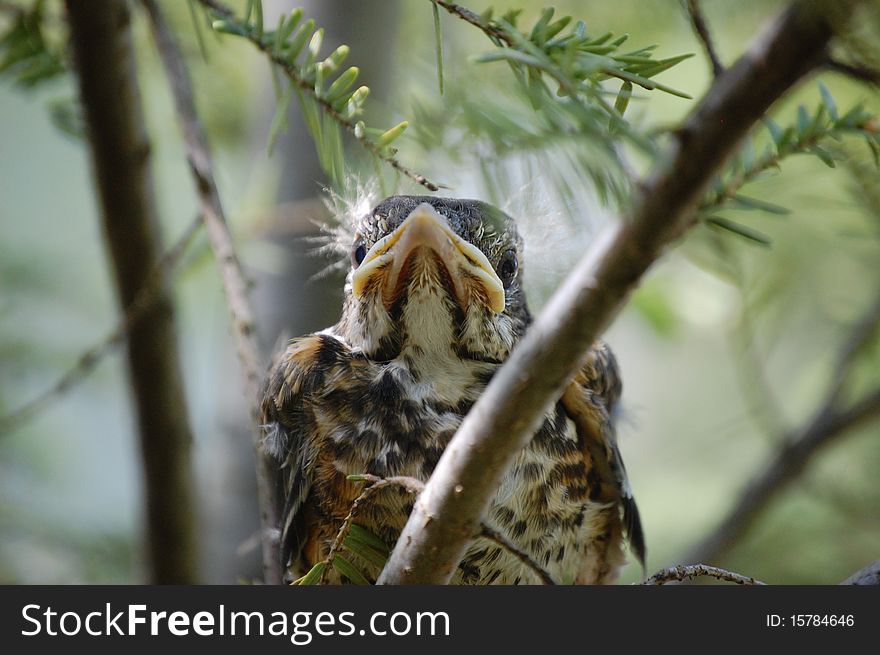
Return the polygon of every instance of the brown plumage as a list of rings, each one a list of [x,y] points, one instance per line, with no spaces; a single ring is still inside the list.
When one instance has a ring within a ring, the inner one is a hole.
[[[262,405],[267,447],[280,463],[286,501],[281,537],[284,562],[294,579],[323,558],[363,485],[346,479],[349,474],[369,473],[380,477],[407,476],[426,481],[460,422],[531,322],[521,284],[521,243],[510,217],[482,202],[405,196],[388,198],[360,221],[352,246],[352,268],[346,280],[344,309],[340,322],[325,331],[293,340],[269,373]],[[639,560],[644,561],[644,545],[638,515],[615,439],[613,416],[622,390],[616,362],[606,344],[596,342],[581,371],[546,417],[544,424],[518,458],[493,499],[485,521],[526,552],[560,582],[593,583],[613,582],[624,559],[624,538],[628,537]],[[533,573],[495,543],[477,539],[468,550],[453,581],[473,584],[537,582]],[[412,507],[413,497],[404,490],[389,487],[359,508],[356,522],[392,547]],[[371,580],[380,573],[374,565],[345,554]],[[346,582],[335,570],[327,580]]]

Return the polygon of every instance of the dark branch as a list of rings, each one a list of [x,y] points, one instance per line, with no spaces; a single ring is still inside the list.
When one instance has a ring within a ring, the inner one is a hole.
[[[261,432],[258,424],[261,366],[252,313],[247,291],[248,286],[233,245],[215,181],[208,142],[197,113],[189,74],[178,46],[157,5],[153,0],[141,0],[149,15],[155,41],[171,87],[188,157],[189,164],[209,240],[220,269],[226,299],[231,315],[239,357],[245,376],[245,391],[251,416],[252,442],[257,461],[257,483],[261,522],[263,567],[265,583],[280,584],[282,580],[281,566],[276,544],[272,536],[277,532],[279,508],[274,485],[275,465],[264,451]]]
[[[752,577],[746,576],[717,567],[700,564],[694,565],[679,565],[665,569],[651,576],[640,584],[645,585],[661,585],[671,582],[690,580],[702,577],[709,577],[742,585],[763,585],[766,584]]]
[[[150,149],[143,118],[136,72],[128,5],[124,0],[67,1],[67,13],[105,235],[112,260],[120,305],[124,310],[136,304],[154,271],[160,251],[158,227],[149,163]],[[138,421],[144,475],[150,579],[153,584],[191,584],[197,581],[197,564],[191,458],[192,437],[189,428],[175,334],[172,299],[165,280],[165,270],[161,268],[155,274],[153,298],[126,334],[129,372]]]
[[[699,0],[687,0],[687,11],[694,31],[702,45],[710,62],[713,75],[717,77],[723,73],[725,69],[721,63],[716,50],[706,21],[703,15]]]
[[[154,306],[158,296],[164,293],[164,283],[182,258],[193,238],[203,223],[200,215],[161,257],[147,276],[144,284],[135,295],[133,300],[125,310],[123,317],[106,337],[82,353],[75,364],[63,374],[47,389],[8,414],[0,418],[0,435],[13,432],[42,412],[54,401],[72,390],[87,378],[107,355],[126,340],[127,335]]]
[[[716,561],[725,555],[767,507],[804,469],[813,456],[821,449],[849,432],[880,417],[880,389],[847,409],[840,411],[823,408],[811,423],[799,433],[786,436],[777,452],[741,493],[739,501],[717,528],[688,554],[685,559],[701,561]]]
[[[694,222],[693,214],[711,178],[752,126],[793,84],[820,64],[833,30],[814,2],[795,2],[776,20],[771,30],[716,82],[683,125],[652,176],[644,182],[633,209],[598,246],[593,255],[582,260],[554,296],[464,420],[418,501],[378,582],[387,584],[448,583],[474,534],[492,496],[515,457],[540,426],[546,410],[556,401],[592,344],[613,319],[643,275],[674,241],[678,240]]]
[[[856,81],[869,84],[880,88],[880,71],[862,65],[846,63],[835,59],[829,58],[824,65],[826,69],[846,76]]]

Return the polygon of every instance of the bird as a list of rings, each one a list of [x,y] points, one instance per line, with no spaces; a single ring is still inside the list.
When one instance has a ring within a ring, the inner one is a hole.
[[[326,558],[364,484],[356,476],[369,475],[385,479],[399,475],[426,482],[462,420],[532,323],[523,286],[523,243],[512,216],[480,200],[402,195],[387,197],[354,221],[341,317],[334,326],[291,340],[271,366],[263,388],[260,408],[265,448],[277,464],[281,497],[280,553],[288,581],[297,579]],[[606,343],[596,340],[576,374],[503,479],[483,522],[559,584],[605,584],[615,582],[626,559],[626,544],[645,569],[645,543],[639,515],[617,442],[615,427],[622,387],[617,360]],[[469,547],[451,580],[453,584],[539,584],[535,571],[504,544],[478,536]],[[354,523],[392,549],[414,505],[412,491],[390,485],[360,505]],[[376,582],[382,564],[345,553],[367,582]],[[321,580],[334,585],[354,580],[329,566]]]

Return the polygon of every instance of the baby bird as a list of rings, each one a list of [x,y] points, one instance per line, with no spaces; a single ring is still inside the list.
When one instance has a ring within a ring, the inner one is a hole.
[[[522,285],[523,243],[510,216],[481,201],[417,196],[390,196],[359,220],[351,246],[351,267],[345,280],[343,313],[336,326],[293,340],[269,372],[261,405],[267,448],[279,463],[285,501],[281,530],[282,558],[291,580],[324,559],[363,484],[346,479],[348,475],[407,476],[426,481],[457,427],[532,322]],[[586,584],[614,582],[625,559],[626,538],[644,566],[645,547],[640,521],[615,438],[614,416],[622,388],[616,360],[606,344],[596,341],[585,363],[503,480],[484,520],[560,582]],[[532,584],[538,582],[533,571],[498,544],[478,538],[469,548],[452,582],[463,584]],[[412,510],[413,498],[406,490],[388,487],[359,507],[355,522],[392,547]],[[369,581],[381,573],[375,563],[344,553]],[[328,570],[326,580],[334,584],[351,581],[336,570]]]

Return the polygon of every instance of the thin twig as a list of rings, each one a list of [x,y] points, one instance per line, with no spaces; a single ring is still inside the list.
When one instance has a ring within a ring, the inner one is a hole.
[[[483,20],[481,16],[463,6],[444,0],[429,0],[433,3],[442,7],[449,13],[467,22],[481,30],[498,45],[502,43],[509,46],[515,45],[513,39],[504,31],[488,22]]]
[[[146,278],[145,282],[113,330],[102,340],[82,353],[75,364],[63,374],[47,389],[8,414],[0,418],[0,435],[13,432],[42,412],[56,400],[73,389],[86,379],[97,367],[103,359],[125,340],[130,331],[153,305],[162,286],[163,280],[179,263],[202,224],[201,216],[198,216],[171,247],[162,255]]]
[[[527,35],[519,35],[519,39],[492,21],[485,19],[471,10],[456,3],[443,0],[428,0],[434,4],[444,8],[448,13],[459,18],[481,30],[496,46],[504,46],[518,50],[521,46],[521,39],[528,39]],[[545,73],[555,79],[569,96],[575,97],[579,91],[569,78],[559,70],[545,69]],[[597,70],[605,75],[636,84],[650,90],[654,88],[633,80],[632,76],[624,71],[608,66],[601,66]],[[607,111],[613,111],[612,116],[620,116],[610,105],[606,104],[600,93],[592,96],[591,100],[601,106]]]
[[[825,65],[826,69],[846,76],[857,81],[880,87],[880,71],[863,65],[847,63],[835,59],[829,58]]]
[[[552,298],[486,388],[443,453],[423,493],[418,500],[378,582],[384,584],[442,584],[449,581],[466,550],[491,499],[516,456],[543,422],[546,410],[558,399],[597,337],[607,328],[645,272],[694,224],[693,214],[712,178],[757,120],[798,81],[818,66],[834,32],[824,13],[832,2],[794,1],[723,77],[719,77],[679,130],[644,185],[630,212],[576,267]]]
[[[717,77],[721,75],[725,69],[721,63],[708,27],[708,24],[703,15],[699,0],[687,0],[687,11],[693,28],[705,51],[710,62],[713,75]]]
[[[238,353],[245,377],[245,391],[250,412],[252,445],[256,455],[258,498],[261,522],[263,567],[265,583],[280,584],[282,580],[281,562],[271,535],[277,530],[279,511],[274,482],[276,468],[272,460],[265,452],[258,423],[261,362],[254,326],[253,314],[248,296],[248,285],[235,251],[216,185],[208,142],[196,110],[191,80],[180,50],[155,0],[141,0],[149,16],[154,38],[172,90],[178,119],[183,135],[190,168],[209,240],[220,269],[227,304],[231,315]]]
[[[336,556],[341,549],[355,519],[363,505],[382,489],[393,487],[403,488],[410,493],[417,494],[421,492],[424,487],[423,483],[417,479],[405,476],[398,476],[383,478],[369,474],[358,476],[368,484],[359,496],[354,500],[333,541],[327,555],[322,561],[323,567],[317,584],[323,584],[329,569]]]
[[[315,92],[315,85],[307,82],[301,77],[298,70],[281,56],[273,52],[270,46],[255,36],[248,34],[243,36],[261,51],[284,72],[288,79],[320,106],[321,110],[349,133],[366,149],[375,156],[408,178],[431,191],[437,191],[446,186],[431,181],[423,175],[414,171],[403,164],[396,158],[367,137],[355,133],[355,122],[342,116],[333,106]],[[235,20],[235,14],[231,8],[216,0],[196,0],[202,5],[219,15],[231,20]]]
[[[748,168],[738,172],[729,178],[722,188],[708,195],[700,204],[698,209],[701,214],[722,206],[726,201],[730,200],[747,184],[768,170],[779,168],[782,160],[792,155],[808,152],[830,135],[834,134],[833,130],[827,132],[820,130],[807,137],[789,145],[781,152],[777,149],[769,151],[758,159]]]
[[[662,570],[643,581],[640,585],[662,585],[670,582],[690,580],[702,577],[709,577],[724,581],[731,582],[741,585],[763,585],[766,584],[751,577],[716,567],[702,564],[694,565],[679,565]]]

